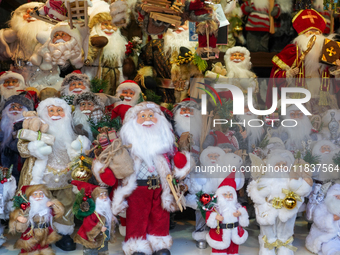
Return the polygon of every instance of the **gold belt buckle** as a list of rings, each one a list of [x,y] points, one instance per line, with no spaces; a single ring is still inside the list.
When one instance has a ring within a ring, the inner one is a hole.
[[[149,176],[148,178],[147,185],[148,183],[148,187],[149,191],[151,189],[155,190],[156,188],[160,188],[160,180],[158,176],[152,175],[153,176]]]
[[[277,209],[281,209],[282,207],[282,200],[279,198],[274,198],[272,201],[272,206]]]

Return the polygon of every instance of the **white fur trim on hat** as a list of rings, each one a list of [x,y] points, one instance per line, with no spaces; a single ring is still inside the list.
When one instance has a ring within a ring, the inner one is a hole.
[[[128,110],[125,115],[124,122],[123,124],[126,123],[132,119],[135,119],[133,118],[137,117],[138,113],[144,110],[151,110],[155,113],[160,114],[158,115],[164,116],[163,112],[161,111],[160,106],[152,102],[147,101],[138,104]]]
[[[286,150],[285,150],[275,149],[277,150],[273,150],[272,153],[270,153],[268,157],[267,164],[269,166],[275,166],[278,162],[282,161],[286,162],[286,163],[288,167],[292,166],[295,160],[294,156],[293,155],[290,151]]]
[[[23,84],[25,84],[25,82],[24,78],[21,74],[14,72],[10,71],[6,71],[5,73],[0,76],[0,85],[2,85],[6,79],[11,78],[19,79],[18,80],[19,82]]]
[[[201,152],[200,157],[200,162],[205,165],[209,165],[207,161],[207,156],[210,154],[215,153],[219,154],[220,159],[221,158],[225,156],[225,151],[219,147],[215,146],[209,146]]]
[[[37,108],[37,112],[39,116],[43,115],[43,111],[49,106],[53,105],[56,106],[61,107],[63,108],[65,113],[71,114],[71,107],[67,104],[65,100],[57,98],[48,98],[39,103],[39,105]]]
[[[234,46],[236,47],[233,47],[227,50],[226,54],[224,54],[229,56],[233,53],[238,52],[242,53],[246,56],[244,57],[250,57],[250,53],[248,49],[244,47],[238,46]]]
[[[90,18],[89,23],[91,23],[91,19],[95,17],[97,14],[102,13],[110,13],[110,6],[107,2],[103,1],[101,1],[97,3],[92,9],[92,10]]]
[[[52,40],[55,33],[59,31],[65,32],[66,33],[75,38],[79,46],[82,48],[83,42],[82,43],[83,39],[82,36],[79,30],[75,27],[72,30],[70,27],[67,22],[59,22],[58,24],[54,26],[51,32],[50,36],[51,40]]]
[[[236,197],[236,202],[237,200],[237,195],[236,191],[233,187],[229,186],[223,186],[219,188],[218,188],[215,193],[215,194],[218,198],[218,196],[223,196],[224,193],[228,193],[229,192],[233,194],[234,201]]]

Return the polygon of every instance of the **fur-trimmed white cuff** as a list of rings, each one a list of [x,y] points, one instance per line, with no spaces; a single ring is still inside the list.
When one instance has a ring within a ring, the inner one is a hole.
[[[152,249],[150,244],[148,240],[144,240],[141,238],[134,239],[136,238],[130,238],[130,239],[122,244],[122,248],[125,254],[126,255],[131,255],[135,252],[142,252],[146,254],[144,255],[152,255]]]
[[[217,222],[216,218],[217,214],[216,212],[212,212],[209,217],[206,223],[208,227],[213,228],[213,229],[217,228]]]
[[[153,252],[156,252],[163,249],[168,249],[169,251],[173,243],[172,238],[170,235],[166,236],[161,236],[147,235],[147,240],[149,241],[152,248]]]
[[[241,214],[241,216],[239,216],[239,220],[238,218],[240,226],[245,227],[247,227],[249,224],[249,216],[246,209],[243,207],[239,208],[238,210]]]
[[[47,160],[48,158],[48,154],[52,153],[51,152],[51,147],[46,145],[44,142],[40,141],[34,141],[28,143],[28,149],[33,157],[38,158],[36,159]]]
[[[95,177],[95,178],[100,186],[104,187],[108,187],[109,186],[105,184],[100,177],[100,173],[99,173],[102,169],[104,167],[104,163],[103,165],[99,160],[94,160],[92,164],[92,172]]]
[[[194,231],[192,234],[192,238],[197,241],[206,240],[206,236],[208,233],[208,231],[204,231],[198,232]]]
[[[297,181],[296,179],[291,179],[289,183],[289,186],[290,190],[294,192],[298,195],[302,197],[308,196],[311,191],[312,191],[312,186],[309,185],[305,180],[300,177]]]
[[[183,153],[185,156],[187,161],[184,167],[180,168],[174,166],[174,174],[176,178],[180,179],[184,179],[190,172],[192,167],[196,165],[195,164],[194,160],[191,156],[189,152],[185,151],[180,153]]]
[[[126,235],[126,226],[119,225],[119,233],[123,236],[125,237]]]
[[[56,230],[59,234],[64,235],[69,235],[73,234],[74,230],[74,226],[76,225],[65,225],[55,222],[53,223]]]
[[[259,190],[257,188],[257,181],[254,180],[250,182],[247,188],[247,192],[249,196],[255,204],[261,204],[259,205],[266,203],[265,197],[260,194]]]

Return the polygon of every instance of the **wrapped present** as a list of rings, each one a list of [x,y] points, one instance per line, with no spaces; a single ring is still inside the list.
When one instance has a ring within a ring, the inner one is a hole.
[[[337,42],[326,38],[324,42],[324,43],[322,51],[321,62],[331,65],[336,65],[336,60],[340,59],[340,42]]]
[[[41,131],[36,132],[32,130],[26,129],[20,129],[17,135],[18,140],[19,139],[30,141],[35,141],[40,140],[47,144],[52,146],[54,144],[55,138],[54,136],[47,134],[39,132]]]

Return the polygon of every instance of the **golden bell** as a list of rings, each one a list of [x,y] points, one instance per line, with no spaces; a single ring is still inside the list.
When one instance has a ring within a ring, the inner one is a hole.
[[[237,32],[243,31],[243,30],[242,26],[237,25],[234,27],[234,31]]]
[[[82,181],[86,182],[92,177],[92,173],[90,169],[87,167],[83,165],[81,165],[73,170],[71,175],[74,180]]]
[[[286,196],[284,200],[283,201],[283,205],[285,208],[290,210],[295,208],[297,204],[297,203],[296,199],[292,196]]]

